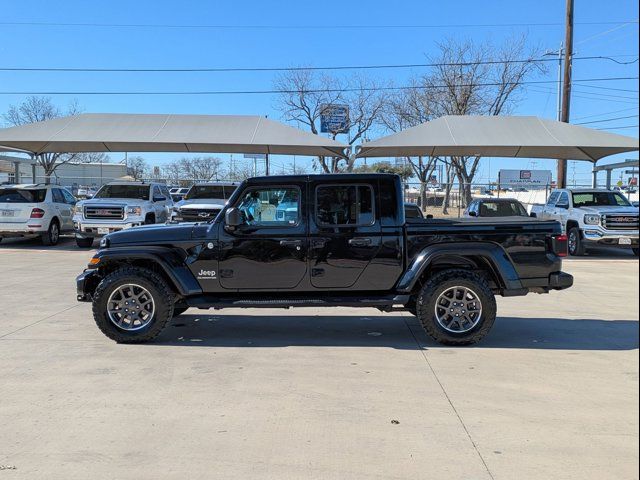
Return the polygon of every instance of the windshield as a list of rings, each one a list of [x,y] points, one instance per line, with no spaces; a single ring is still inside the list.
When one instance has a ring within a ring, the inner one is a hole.
[[[0,203],[37,203],[44,202],[46,195],[46,189],[0,189]]]
[[[149,194],[150,190],[149,185],[105,185],[99,190],[93,198],[128,198],[145,200],[149,200]]]
[[[480,208],[480,216],[487,217],[519,216],[527,216],[527,213],[523,206],[518,202],[506,202],[482,202]]]
[[[622,194],[613,192],[581,192],[572,194],[574,207],[611,206],[631,206],[630,202]]]
[[[236,188],[233,186],[207,185],[197,185],[192,187],[184,198],[187,200],[196,199],[210,199],[227,200]]]

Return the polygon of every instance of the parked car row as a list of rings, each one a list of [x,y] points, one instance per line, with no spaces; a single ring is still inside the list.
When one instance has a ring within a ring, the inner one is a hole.
[[[57,245],[61,233],[74,233],[77,245],[84,248],[91,247],[95,239],[120,230],[146,225],[169,222],[209,221],[218,214],[237,186],[234,182],[223,182],[196,184],[186,191],[183,199],[175,204],[170,191],[166,185],[159,183],[116,181],[103,186],[89,198],[80,201],[68,190],[62,186],[41,184],[27,185],[5,185],[0,187],[0,239],[10,237],[40,237],[44,245]]]

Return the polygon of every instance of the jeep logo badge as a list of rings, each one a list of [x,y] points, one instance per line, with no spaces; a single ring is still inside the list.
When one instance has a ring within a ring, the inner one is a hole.
[[[197,274],[197,279],[216,279],[216,271],[214,270],[208,270],[200,269]]]

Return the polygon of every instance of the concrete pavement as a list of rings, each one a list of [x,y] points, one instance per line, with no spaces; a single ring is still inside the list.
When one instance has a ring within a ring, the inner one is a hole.
[[[515,478],[638,479],[638,260],[623,253],[565,261],[565,269],[576,276],[576,285],[568,291],[499,300],[499,318],[489,338],[474,348],[450,348],[437,345],[424,335],[415,318],[405,313],[383,314],[373,309],[326,309],[187,311],[151,345],[120,346],[105,338],[94,325],[88,304],[76,303],[73,279],[91,255],[68,241],[55,248],[40,247],[35,241],[0,243],[0,426],[0,469],[0,479],[222,478],[227,479],[362,479],[511,479]]]

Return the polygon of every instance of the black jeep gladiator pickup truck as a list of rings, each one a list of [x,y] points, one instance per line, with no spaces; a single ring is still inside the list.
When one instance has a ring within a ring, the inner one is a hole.
[[[440,343],[455,345],[474,344],[488,333],[496,317],[495,295],[514,296],[570,288],[574,278],[561,271],[561,257],[566,256],[567,240],[558,222],[517,217],[486,220],[405,219],[402,184],[398,176],[386,174],[335,174],[252,178],[240,185],[220,214],[211,222],[142,226],[107,235],[85,271],[77,277],[77,300],[93,302],[93,314],[98,327],[111,339],[124,343],[146,342],[157,336],[172,318],[190,308],[327,306],[376,307],[383,311],[406,310],[418,316],[427,333]]]

